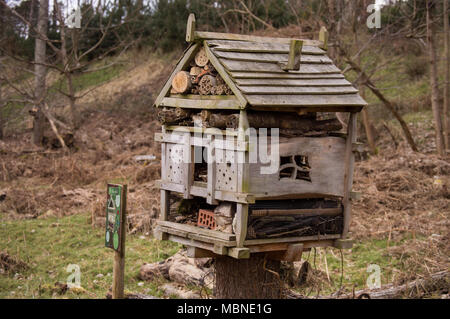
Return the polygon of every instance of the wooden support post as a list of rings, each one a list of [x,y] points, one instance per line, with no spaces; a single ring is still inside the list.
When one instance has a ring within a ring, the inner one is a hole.
[[[193,42],[194,40],[194,36],[196,24],[196,21],[195,14],[191,13],[188,18],[186,32],[186,42]]]
[[[208,159],[207,168],[207,203],[211,205],[217,205],[218,203],[215,197],[216,175],[216,170],[215,147],[214,145],[215,141],[215,135],[210,133],[209,137],[208,156],[207,161]]]
[[[329,34],[326,28],[327,27],[322,26],[319,33],[319,41],[322,43],[321,46],[322,49],[327,50],[328,48],[328,42]]]
[[[120,222],[120,234],[121,238],[119,244],[119,250],[114,252],[113,280],[112,291],[112,299],[124,299],[124,279],[125,257],[125,251],[126,229],[126,203],[127,185],[123,185],[123,189],[121,199],[122,213],[121,215],[122,219]]]
[[[246,204],[242,204],[238,203],[236,212],[235,217],[235,225],[236,243],[236,247],[240,248],[244,247],[244,242],[246,238],[247,233],[248,213],[248,205]]]
[[[191,144],[191,133],[186,131],[185,136],[185,141],[183,159],[183,176],[184,190],[183,199],[191,199],[192,197],[190,193],[192,182],[193,184],[194,168],[194,164],[195,166],[193,155],[194,157],[193,151],[193,147]]]
[[[169,195],[169,191],[161,189],[163,190],[159,191],[161,192],[160,205],[160,215],[159,219],[163,221],[167,221],[168,219],[169,212],[170,208]],[[166,142],[162,142],[161,145],[161,178],[163,181],[167,179],[167,165]],[[166,127],[162,125],[162,134],[164,135],[166,132]]]
[[[160,217],[159,219],[163,221],[167,221],[170,209],[170,205],[169,196],[170,195],[169,191],[165,190],[161,190],[160,207]]]
[[[290,48],[289,53],[288,60],[287,64],[282,66],[282,69],[287,71],[290,70],[300,70],[301,54],[303,43],[303,41],[299,40],[292,40],[290,43]]]
[[[345,164],[344,187],[344,195],[343,199],[344,213],[344,223],[343,227],[342,238],[346,238],[348,232],[351,219],[351,212],[350,193],[352,188],[353,180],[353,175],[355,156],[354,158],[353,146],[357,139],[357,114],[352,112],[350,116],[348,127],[347,138],[346,143]]]

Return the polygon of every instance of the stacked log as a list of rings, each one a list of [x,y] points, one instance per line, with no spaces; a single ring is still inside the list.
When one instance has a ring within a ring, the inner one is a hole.
[[[207,95],[231,95],[233,94],[230,88],[224,81],[210,61],[203,47],[197,53],[193,61],[189,71],[181,71],[176,74],[172,82],[171,94],[184,94]]]
[[[294,113],[254,112],[248,112],[248,119],[250,127],[257,129],[260,128],[279,128],[281,136],[293,137],[298,136],[317,136],[326,135],[330,132],[336,132],[342,129],[342,124],[337,118],[333,119],[319,120],[307,115],[299,115]],[[159,122],[163,125],[192,125],[203,128],[236,129],[239,127],[239,114],[234,113],[232,114],[223,113],[206,110],[196,113],[189,109],[173,108],[167,108],[158,113]],[[214,86],[211,85],[212,82],[204,83],[202,90],[207,94]]]

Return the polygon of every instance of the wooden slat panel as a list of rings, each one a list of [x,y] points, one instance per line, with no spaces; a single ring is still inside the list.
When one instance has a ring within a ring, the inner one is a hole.
[[[279,73],[247,72],[228,72],[234,79],[343,79],[344,75],[340,73],[320,74],[311,74]]]
[[[213,50],[214,54],[220,58],[226,58],[232,60],[237,60],[255,62],[270,62],[274,63],[281,62],[288,62],[288,54],[272,53],[262,53],[240,52],[232,52],[216,50]],[[301,63],[322,64],[331,64],[332,60],[324,55],[301,55]]]
[[[242,41],[247,42],[247,41],[259,43],[270,43],[289,44],[293,40],[298,40],[303,41],[305,45],[312,46],[319,46],[323,45],[323,42],[316,40],[303,39],[287,38],[281,38],[267,37],[247,35],[240,34],[226,33],[210,32],[200,31],[196,31],[194,34],[196,39],[206,40],[215,39],[221,40]]]
[[[274,63],[251,62],[247,62],[232,60],[225,59],[221,58],[220,60],[226,68],[230,71],[239,71],[260,72],[264,72],[287,73],[278,64]],[[340,70],[335,66],[331,64],[322,65],[308,64],[301,64],[300,71],[289,71],[289,74],[316,74],[321,73],[323,74],[340,72]]]
[[[235,81],[240,87],[247,86],[282,86],[284,87],[289,86],[312,87],[318,86],[321,87],[325,86],[329,87],[338,86],[351,86],[351,83],[344,79],[239,79]]]
[[[191,99],[173,98],[167,97],[162,99],[160,106],[179,107],[187,108],[206,109],[240,109],[239,101],[235,100],[231,100],[227,99],[223,100],[212,99],[208,100],[195,100]]]
[[[290,86],[282,87],[253,86],[243,86],[238,88],[240,88],[244,94],[250,94],[269,95],[273,94],[288,95],[336,95],[345,94],[356,93],[359,91],[351,86],[327,87],[288,87]]]
[[[327,106],[364,106],[368,104],[357,94],[348,94],[344,95],[328,95],[324,96],[316,95],[304,95],[300,96],[290,95],[286,95],[282,96],[278,95],[247,95],[249,102],[252,106],[263,106],[267,105],[272,106],[298,106],[302,107]]]
[[[206,229],[190,225],[171,222],[165,221],[157,221],[158,225],[160,225],[164,227],[175,229],[189,233],[199,234],[213,238],[217,238],[222,240],[231,241],[235,240],[236,236],[233,234],[223,233],[223,232]]]
[[[289,44],[269,43],[271,42],[262,43],[242,41],[213,40],[208,40],[207,42],[209,46],[214,47],[215,50],[235,52],[243,52],[266,53],[289,53]],[[324,55],[325,51],[315,46],[311,46],[304,42],[302,49],[302,54],[311,54]]]

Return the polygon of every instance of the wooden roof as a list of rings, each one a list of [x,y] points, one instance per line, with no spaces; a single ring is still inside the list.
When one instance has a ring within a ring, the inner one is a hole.
[[[186,40],[192,43],[178,63],[155,102],[155,106],[167,106],[191,108],[226,109],[238,109],[289,110],[299,108],[306,108],[312,111],[360,111],[363,106],[367,105],[350,82],[346,80],[340,70],[326,54],[326,29],[321,31],[321,41],[265,37],[220,33],[195,31],[195,17],[189,16]],[[207,96],[185,95],[170,95],[171,82],[177,72],[186,69],[201,46],[204,46],[210,61],[233,92],[235,96]],[[295,53],[296,63],[296,68],[286,67],[292,61],[293,49],[292,45],[293,41],[302,43],[301,52],[299,48]],[[298,56],[300,56],[300,67],[298,67]]]
[[[367,104],[358,94],[358,90],[354,88],[350,82],[345,79],[341,72],[326,55],[325,51],[315,46],[303,46],[302,51],[300,69],[285,71],[281,66],[288,62],[289,45],[280,43],[219,40],[206,40],[205,43],[223,66],[229,76],[248,102],[249,107],[341,107],[359,109]]]

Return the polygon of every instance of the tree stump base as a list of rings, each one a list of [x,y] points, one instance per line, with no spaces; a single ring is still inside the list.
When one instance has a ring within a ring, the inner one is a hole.
[[[250,259],[236,259],[229,257],[221,257],[215,259],[215,295],[217,299],[282,299],[284,296],[283,279],[279,274],[281,265],[280,261],[266,259],[264,254],[253,254]]]

